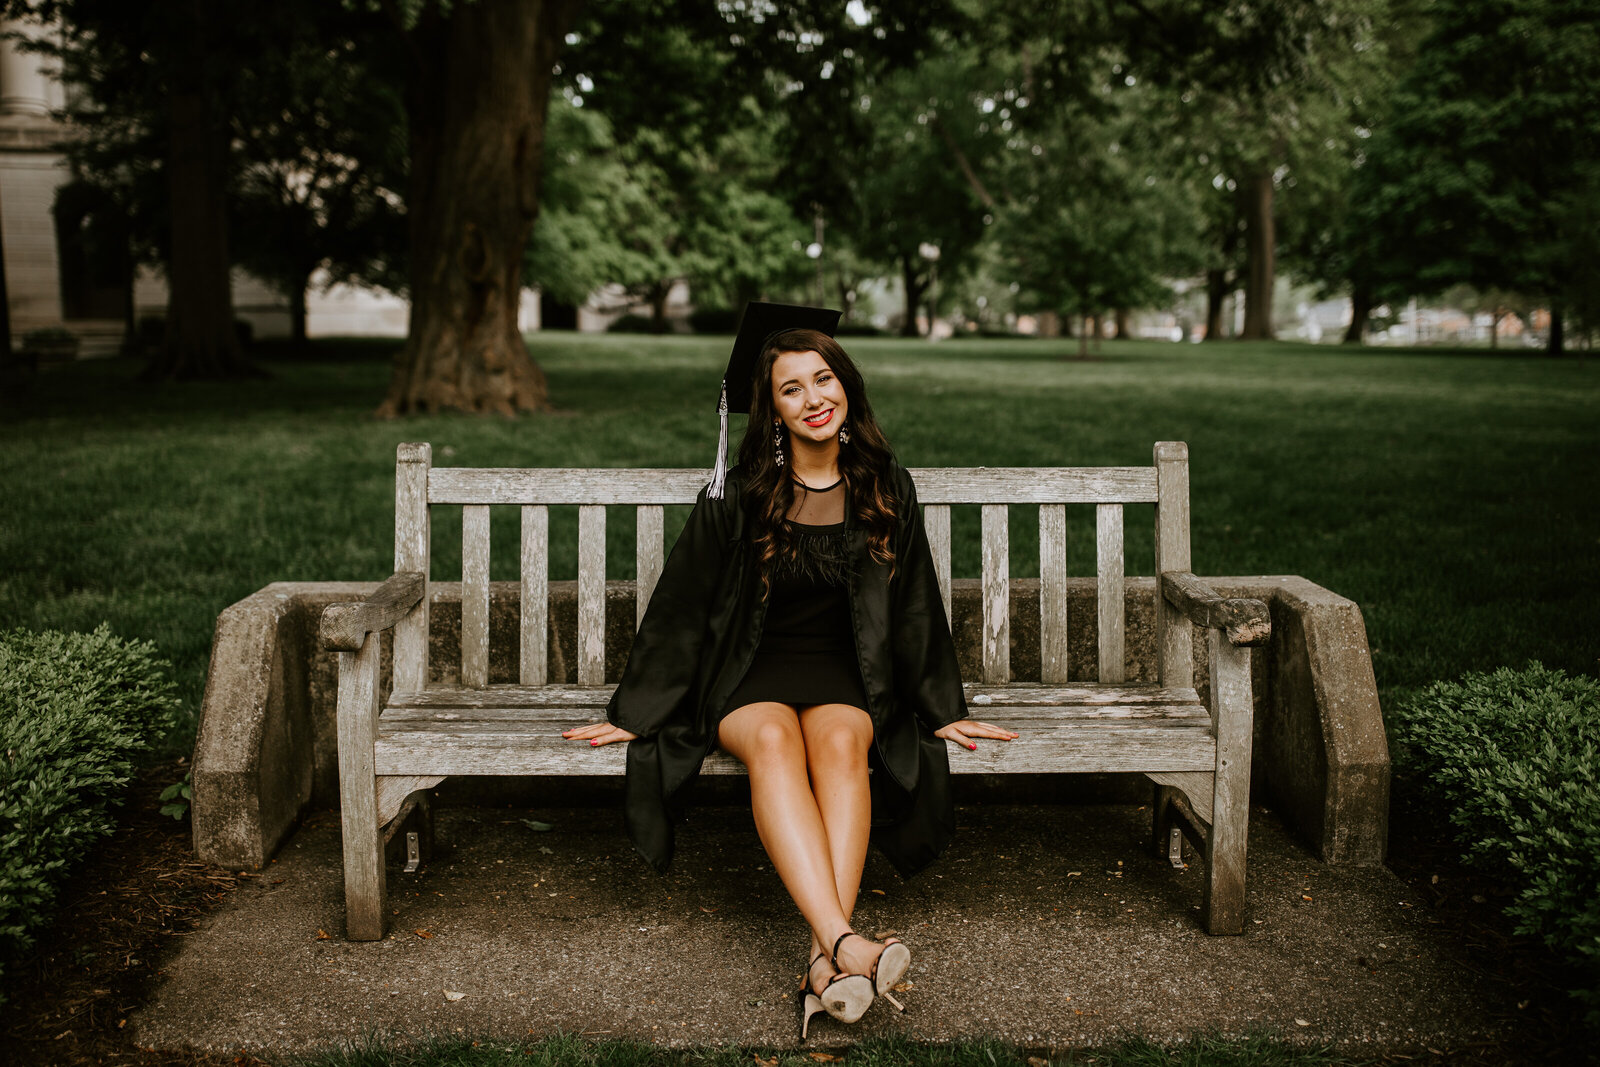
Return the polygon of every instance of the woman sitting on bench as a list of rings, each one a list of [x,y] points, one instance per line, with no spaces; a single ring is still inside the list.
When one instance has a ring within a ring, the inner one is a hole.
[[[685,788],[717,744],[747,766],[756,828],[777,872],[811,929],[810,962],[799,1002],[801,1039],[819,1009],[844,1022],[856,1022],[880,993],[888,998],[909,967],[910,949],[894,937],[878,944],[849,928],[870,836],[905,877],[939,857],[955,825],[945,741],[976,749],[974,738],[1013,739],[1016,733],[968,719],[957,663],[913,486],[874,420],[859,371],[832,336],[839,312],[753,303],[747,308],[723,384],[718,462],[660,576],[604,722],[569,730],[563,736],[599,745],[627,740],[626,820],[634,847],[660,871],[668,867]],[[726,412],[750,412],[736,468],[726,470]]]

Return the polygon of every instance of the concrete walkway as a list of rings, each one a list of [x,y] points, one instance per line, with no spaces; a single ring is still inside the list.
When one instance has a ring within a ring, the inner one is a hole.
[[[286,1051],[316,1048],[361,1035],[461,1034],[517,1039],[563,1031],[676,1045],[794,1046],[797,1035],[794,997],[807,940],[802,923],[765,858],[746,807],[700,807],[680,833],[675,869],[663,879],[633,855],[616,809],[447,809],[438,813],[438,849],[431,865],[413,876],[390,871],[392,937],[377,943],[345,942],[337,813],[310,819],[268,867],[186,938],[149,1002],[129,1022],[143,1046]],[[1165,1042],[1213,1028],[1234,1035],[1257,1029],[1362,1053],[1506,1041],[1519,1015],[1505,986],[1476,974],[1448,930],[1385,868],[1325,868],[1291,840],[1271,813],[1252,813],[1246,931],[1242,937],[1207,937],[1197,925],[1201,866],[1177,872],[1142,849],[1149,813],[1130,806],[963,806],[959,836],[943,861],[907,884],[875,853],[869,859],[855,925],[876,935],[896,930],[914,954],[903,1016],[881,1001],[852,1028],[818,1016],[809,1047],[831,1047],[890,1031],[936,1043],[989,1034],[1031,1049],[1102,1044],[1136,1031]],[[537,833],[521,821],[530,816],[555,824]]]

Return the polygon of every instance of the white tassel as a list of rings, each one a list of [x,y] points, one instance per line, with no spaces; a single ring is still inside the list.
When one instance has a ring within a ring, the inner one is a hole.
[[[728,403],[726,389],[726,381],[724,378],[718,407],[719,419],[719,440],[715,464],[707,493],[710,498],[720,499],[724,496],[727,467],[728,423]]]

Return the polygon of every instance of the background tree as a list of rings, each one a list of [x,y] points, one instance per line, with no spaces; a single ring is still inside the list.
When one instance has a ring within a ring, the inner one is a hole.
[[[1563,228],[1600,158],[1600,19],[1592,4],[1547,0],[1440,0],[1430,8],[1432,24],[1414,66],[1395,92],[1387,122],[1376,132],[1358,181],[1352,224],[1366,235],[1361,265],[1384,284],[1411,294],[1433,294],[1461,281],[1482,291],[1504,289],[1548,300],[1553,308],[1548,350],[1560,354],[1573,237]],[[1582,239],[1592,253],[1592,231]]]
[[[234,140],[237,171],[232,190],[235,262],[278,289],[289,300],[292,344],[302,348],[306,341],[306,293],[313,272],[325,270],[329,281],[358,281],[402,292],[405,286],[405,116],[398,87],[388,84],[363,59],[361,43],[372,28],[368,19],[352,15],[336,5],[321,5],[276,34],[240,75],[241,96],[262,106],[236,110]]]
[[[1183,127],[1182,137],[1195,159],[1213,167],[1213,187],[1234,195],[1238,221],[1230,224],[1219,204],[1211,212],[1215,244],[1207,291],[1214,294],[1226,277],[1235,242],[1241,238],[1244,252],[1245,318],[1241,339],[1263,339],[1272,337],[1271,305],[1277,270],[1276,195],[1286,176],[1326,150],[1328,136],[1342,115],[1341,101],[1350,91],[1350,68],[1360,64],[1380,9],[1377,0],[1281,0],[1273,4],[1216,5],[1197,0],[1124,0],[1112,14],[1129,60],[1123,77],[1158,84],[1173,93],[1172,119]],[[1209,320],[1221,302],[1212,298]]]
[[[73,162],[96,180],[118,170],[144,193],[157,184],[162,191],[160,211],[144,211],[141,221],[159,226],[159,234],[145,229],[143,247],[158,250],[167,276],[169,294],[163,343],[150,354],[145,376],[154,379],[229,377],[251,372],[239,348],[232,309],[227,207],[231,167],[231,106],[238,101],[238,74],[264,34],[270,34],[273,10],[235,2],[207,3],[200,0],[157,0],[131,5],[114,0],[7,0],[6,17],[61,24],[60,44],[44,47],[61,60],[63,77],[80,88],[68,109],[71,121],[85,131],[84,150],[68,149]],[[97,173],[95,157],[119,156],[124,160],[142,150],[145,163],[111,164]]]

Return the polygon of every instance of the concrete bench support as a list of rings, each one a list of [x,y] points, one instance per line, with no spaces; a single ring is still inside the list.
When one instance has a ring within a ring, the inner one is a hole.
[[[275,583],[227,608],[218,619],[194,762],[193,827],[197,854],[205,861],[241,868],[264,866],[308,807],[333,807],[339,802],[335,654],[319,650],[315,634],[325,607],[365,598],[380,582]],[[1266,600],[1272,616],[1271,642],[1250,656],[1255,699],[1252,782],[1256,800],[1274,805],[1324,863],[1377,864],[1385,859],[1390,765],[1364,624],[1358,605],[1297,576],[1205,578],[1220,595]],[[488,681],[517,682],[520,614],[517,582],[495,582],[490,587]],[[1155,680],[1154,579],[1128,578],[1125,591],[1127,682]],[[1068,579],[1068,681],[1095,679],[1098,661],[1094,578]],[[1011,580],[1010,667],[1016,679],[1040,678],[1037,579]],[[435,681],[454,681],[461,621],[459,583],[431,582],[430,662]],[[576,682],[577,583],[556,581],[549,584],[550,680]],[[965,678],[982,676],[981,581],[957,579],[952,584],[953,630]],[[633,582],[606,583],[606,679],[618,678],[636,625]],[[390,690],[390,651],[385,637],[379,656],[379,694]],[[1194,663],[1209,663],[1203,632],[1197,628]],[[1202,669],[1202,698],[1206,698],[1210,673]]]

